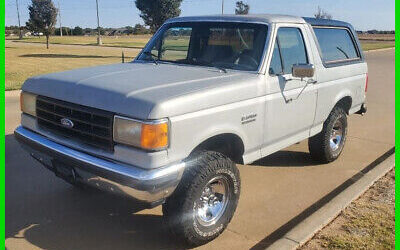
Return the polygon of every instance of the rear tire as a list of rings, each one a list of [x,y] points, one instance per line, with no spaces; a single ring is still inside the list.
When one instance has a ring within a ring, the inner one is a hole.
[[[346,113],[342,107],[336,106],[331,112],[326,121],[324,122],[323,129],[320,133],[310,138],[309,139],[309,150],[311,155],[313,159],[317,160],[323,163],[327,163],[331,162],[335,160],[339,157],[343,150],[347,136],[347,118]]]
[[[188,161],[181,182],[174,193],[168,198],[163,206],[163,213],[173,233],[178,237],[182,239],[190,246],[198,246],[206,243],[214,239],[222,233],[232,219],[238,203],[240,192],[240,179],[239,172],[235,164],[227,157],[219,153],[211,151],[206,151],[198,154]]]

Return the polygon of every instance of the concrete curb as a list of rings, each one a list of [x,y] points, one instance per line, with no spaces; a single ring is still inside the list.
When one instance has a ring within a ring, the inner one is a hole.
[[[366,191],[379,179],[391,170],[395,165],[395,154],[393,154],[368,172],[356,182],[347,188],[333,199],[311,215],[305,219],[288,232],[280,239],[276,241],[266,249],[271,250],[289,250],[296,249],[304,244],[314,236],[319,231],[339,215],[341,211],[345,209],[349,204],[360,196]]]
[[[6,91],[5,92],[5,97],[9,97],[18,96],[20,95],[21,90],[8,90]]]
[[[395,48],[396,47],[391,47],[389,48],[375,49],[370,50],[366,51],[363,52],[365,53],[378,52],[383,51],[394,50]]]

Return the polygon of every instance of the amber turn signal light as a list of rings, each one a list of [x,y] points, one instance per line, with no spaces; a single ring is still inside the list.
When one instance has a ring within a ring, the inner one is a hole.
[[[160,149],[164,148],[168,146],[168,124],[166,123],[162,123],[158,124],[142,124],[141,143],[141,147],[147,149]]]

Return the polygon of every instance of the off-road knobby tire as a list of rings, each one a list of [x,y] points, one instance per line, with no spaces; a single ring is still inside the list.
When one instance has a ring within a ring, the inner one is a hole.
[[[314,159],[322,163],[327,163],[331,162],[335,160],[339,157],[343,150],[346,141],[347,135],[347,117],[346,113],[342,107],[336,106],[332,111],[324,123],[322,131],[318,134],[312,137],[310,137],[308,143],[309,147],[309,151],[313,159]],[[329,143],[330,137],[334,124],[337,119],[341,119],[344,131],[343,134],[341,146],[339,148],[336,152],[332,150]]]
[[[223,232],[231,220],[233,216],[237,206],[240,194],[240,175],[235,163],[227,157],[220,153],[212,151],[204,151],[198,153],[192,157],[186,163],[187,165],[182,177],[181,181],[174,193],[169,197],[163,205],[163,214],[170,228],[177,238],[181,239],[189,246],[198,246],[206,243],[214,239]],[[194,215],[194,205],[198,200],[205,185],[213,178],[220,175],[226,176],[228,180],[230,200],[222,216],[217,220],[215,224],[206,227],[198,223]]]

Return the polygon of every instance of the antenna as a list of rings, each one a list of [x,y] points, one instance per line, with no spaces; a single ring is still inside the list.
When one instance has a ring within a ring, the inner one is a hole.
[[[21,41],[22,37],[22,33],[21,29],[20,18],[19,9],[18,0],[16,0],[17,13],[18,19],[19,34],[19,38]]]
[[[222,0],[222,16],[224,13],[224,0]]]
[[[98,4],[98,0],[96,0],[97,17],[98,31],[98,36],[97,41],[98,45],[102,45],[100,30],[99,13]]]

